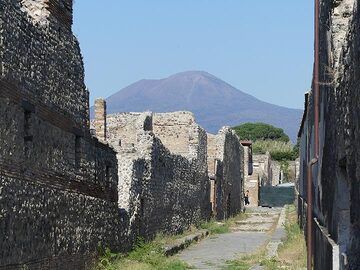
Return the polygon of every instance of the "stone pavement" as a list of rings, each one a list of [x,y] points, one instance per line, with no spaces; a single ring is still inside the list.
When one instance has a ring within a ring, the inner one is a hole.
[[[247,219],[236,222],[235,226],[231,228],[231,232],[229,233],[212,236],[195,245],[191,246],[187,249],[177,255],[178,258],[186,262],[195,269],[205,269],[210,270],[221,269],[226,265],[226,261],[234,259],[241,255],[247,255],[253,253],[262,247],[273,242],[272,239],[274,235],[276,241],[283,236],[282,232],[278,231],[278,228],[281,228],[282,222],[278,224],[279,218],[282,208],[251,208]],[[270,250],[267,252],[275,252]],[[272,247],[267,248],[272,249]]]

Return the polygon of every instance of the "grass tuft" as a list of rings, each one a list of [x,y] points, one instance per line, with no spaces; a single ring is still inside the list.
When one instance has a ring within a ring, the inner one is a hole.
[[[208,230],[210,234],[222,234],[230,232],[230,228],[228,223],[222,223],[218,222],[215,220],[211,220],[209,221],[204,223],[199,226],[201,227],[199,228]]]
[[[143,240],[139,241],[134,250],[130,252],[126,255],[121,255],[111,254],[109,250],[103,256],[100,260],[97,269],[100,270],[119,270],[117,269],[126,270],[178,270],[191,269],[185,263],[179,260],[173,258],[169,258],[165,256],[163,247],[160,242],[154,241],[145,243]]]
[[[306,269],[306,248],[304,236],[297,222],[297,216],[295,206],[293,205],[287,207],[286,212],[285,230],[288,238],[280,246],[278,252],[278,256],[273,258],[266,258],[266,253],[264,248],[255,254],[248,256],[243,256],[238,259],[228,262],[228,266],[224,269],[229,270],[244,270],[251,269],[254,265],[259,264],[269,270],[283,269],[292,270]]]
[[[158,234],[154,240],[150,242],[146,242],[142,240],[139,240],[133,251],[132,251],[127,254],[113,254],[108,248],[103,251],[96,270],[119,270],[117,269],[126,270],[176,270],[191,269],[187,264],[175,258],[165,256],[164,249],[163,247],[168,244],[172,243],[178,239],[198,231],[198,228],[192,228],[180,235],[174,235],[174,236]],[[246,214],[240,214],[223,222],[219,222],[212,220],[204,223],[199,226],[200,229],[206,229],[213,235],[226,233],[230,232],[231,228],[235,223],[235,221],[240,220],[246,217]]]

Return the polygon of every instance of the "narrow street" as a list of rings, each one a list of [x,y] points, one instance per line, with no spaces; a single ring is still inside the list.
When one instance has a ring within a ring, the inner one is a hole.
[[[247,218],[236,222],[236,226],[232,227],[230,233],[223,234],[212,236],[193,246],[185,250],[178,255],[178,258],[184,261],[196,269],[222,269],[226,268],[228,260],[233,260],[241,256],[250,255],[255,253],[263,248],[267,247],[267,254],[270,256],[276,255],[276,250],[281,238],[285,237],[285,232],[282,226],[284,222],[284,208],[258,208],[248,209]],[[259,266],[255,266],[255,269],[263,269]]]

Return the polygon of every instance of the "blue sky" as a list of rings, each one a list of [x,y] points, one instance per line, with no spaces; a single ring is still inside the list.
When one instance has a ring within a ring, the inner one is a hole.
[[[91,104],[96,97],[106,97],[132,83],[141,79],[157,79],[166,77],[175,73],[190,70],[203,70],[215,75],[239,89],[267,102],[294,108],[303,108],[303,93],[309,88],[311,80],[313,57],[313,1],[306,0],[128,0],[75,0],[74,32],[79,39],[85,63],[86,75],[86,83],[91,93]]]

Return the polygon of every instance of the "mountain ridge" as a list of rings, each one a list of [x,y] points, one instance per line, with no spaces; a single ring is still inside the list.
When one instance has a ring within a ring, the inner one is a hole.
[[[197,122],[209,132],[215,133],[223,126],[233,126],[247,122],[262,122],[274,125],[284,129],[294,143],[296,140],[297,130],[299,126],[302,115],[302,110],[288,108],[262,101],[251,95],[237,89],[228,83],[205,71],[186,71],[161,79],[146,79],[140,80],[126,87],[110,96],[106,99],[107,105],[108,113],[146,111],[160,112],[187,111],[193,112],[196,118]]]

